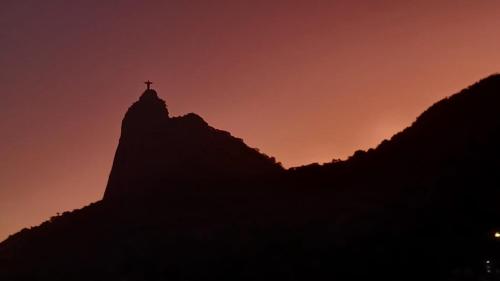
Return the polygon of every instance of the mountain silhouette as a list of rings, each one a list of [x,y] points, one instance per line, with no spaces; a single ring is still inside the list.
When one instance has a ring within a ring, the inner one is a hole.
[[[243,180],[282,171],[283,169],[274,159],[260,153],[244,144],[242,140],[233,137],[227,132],[212,128],[200,117],[193,113],[180,117],[169,118],[165,102],[159,98],[154,90],[148,88],[137,102],[132,105],[126,114],[122,124],[122,132],[104,198],[108,200],[119,197],[128,197],[143,193],[151,194],[163,190],[167,190],[177,185],[185,185],[189,182],[204,182],[236,180]]]
[[[19,231],[0,244],[0,280],[333,280],[381,279],[386,280],[500,280],[499,242],[494,235],[500,228],[500,173],[500,75],[492,75],[452,96],[440,101],[421,114],[412,125],[372,150],[355,152],[349,159],[320,165],[314,164],[284,170],[274,159],[260,153],[226,132],[212,128],[196,114],[170,118],[164,101],[151,88],[128,110],[123,121],[121,137],[103,200],[83,208],[54,217],[39,226]]]

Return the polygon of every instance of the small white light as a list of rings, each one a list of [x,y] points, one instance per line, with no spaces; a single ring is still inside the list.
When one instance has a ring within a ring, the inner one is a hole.
[[[489,264],[490,262],[490,260],[487,260],[486,263]]]
[[[495,232],[495,238],[500,238],[500,232]]]

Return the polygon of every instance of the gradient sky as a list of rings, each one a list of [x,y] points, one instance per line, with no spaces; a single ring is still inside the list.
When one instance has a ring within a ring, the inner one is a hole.
[[[117,143],[122,115],[144,90],[143,80],[150,79],[174,116],[196,111],[213,126],[230,132],[282,162],[286,167],[347,157],[356,150],[370,148],[407,126],[425,109],[433,103],[500,69],[500,1],[423,1],[353,1],[313,0],[219,1],[50,1],[2,0],[0,11],[0,161],[0,240],[24,227],[36,225],[59,212],[79,208],[102,197]]]

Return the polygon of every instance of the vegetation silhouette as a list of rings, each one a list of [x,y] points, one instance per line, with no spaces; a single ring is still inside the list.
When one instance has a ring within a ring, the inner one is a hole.
[[[373,149],[355,152],[349,159],[320,165],[314,164],[285,170],[272,158],[259,153],[228,133],[212,128],[196,114],[170,118],[165,103],[149,88],[126,114],[122,126],[122,133],[104,199],[81,209],[56,216],[39,226],[16,233],[0,244],[0,280],[353,280],[381,278],[385,280],[499,280],[500,249],[495,232],[500,230],[500,147],[500,75],[492,75],[429,108],[409,127]]]

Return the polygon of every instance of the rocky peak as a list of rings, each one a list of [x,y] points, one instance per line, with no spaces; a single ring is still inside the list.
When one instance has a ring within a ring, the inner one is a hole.
[[[233,137],[227,132],[213,128],[199,116],[191,112],[184,116],[170,118],[165,101],[158,97],[156,91],[148,88],[138,100],[129,109],[124,118],[122,125],[122,132],[105,194],[104,199],[134,195],[168,190],[173,184],[181,186],[188,183],[223,181],[253,177],[259,175],[279,172],[284,169],[271,158],[246,145],[241,139]]]
[[[132,134],[140,134],[148,131],[160,129],[169,118],[169,113],[165,101],[159,98],[155,90],[147,89],[141,96],[138,101],[133,104],[129,109],[126,114],[122,124],[122,136]]]

